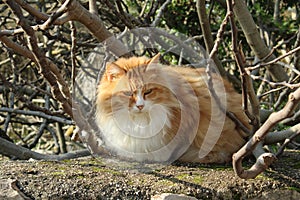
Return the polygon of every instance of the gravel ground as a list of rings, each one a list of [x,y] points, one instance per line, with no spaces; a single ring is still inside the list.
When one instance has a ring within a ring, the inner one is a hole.
[[[5,158],[0,156],[0,192],[7,180],[13,180],[17,188],[29,199],[142,199],[151,199],[152,196],[163,193],[173,193],[189,195],[198,199],[293,199],[300,199],[300,151],[288,151],[268,170],[255,179],[245,180],[238,178],[235,174],[231,166],[187,164],[178,163],[168,166],[133,166],[133,164],[117,164],[111,161],[96,159],[90,157],[59,162],[33,161],[10,161]],[[245,165],[250,166],[251,161],[247,161]]]

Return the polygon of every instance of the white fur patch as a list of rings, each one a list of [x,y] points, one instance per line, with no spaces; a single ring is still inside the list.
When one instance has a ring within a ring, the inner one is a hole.
[[[133,109],[129,112],[127,107],[113,112],[113,115],[109,116],[104,116],[98,113],[98,122],[100,122],[100,127],[103,133],[103,139],[107,147],[121,156],[130,157],[138,161],[145,161],[149,160],[154,161],[164,161],[168,160],[173,150],[172,148],[167,148],[160,152],[166,145],[163,140],[163,136],[167,127],[170,127],[169,114],[168,109],[158,104],[151,105],[151,103],[145,100],[145,107],[141,112]]]

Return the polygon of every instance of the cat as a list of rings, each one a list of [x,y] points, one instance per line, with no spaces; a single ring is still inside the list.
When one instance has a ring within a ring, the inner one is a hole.
[[[120,58],[113,62],[107,64],[105,72],[102,77],[97,88],[96,107],[96,122],[101,130],[102,138],[107,148],[119,156],[142,162],[171,162],[177,160],[184,162],[215,163],[225,163],[230,161],[233,153],[237,151],[246,141],[247,135],[230,119],[218,108],[220,108],[211,96],[207,84],[207,75],[204,68],[196,68],[163,65],[159,62],[160,54],[150,59],[143,57]],[[241,95],[234,91],[230,83],[213,73],[212,78],[215,89],[227,110],[233,113],[245,126],[249,126],[241,105]]]

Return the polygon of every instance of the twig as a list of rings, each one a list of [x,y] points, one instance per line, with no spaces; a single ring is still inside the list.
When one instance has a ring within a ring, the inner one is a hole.
[[[285,119],[280,123],[287,125],[291,125],[295,124],[300,123],[300,108],[293,116]]]
[[[300,46],[297,47],[290,51],[272,60],[268,62],[262,63],[261,62],[257,64],[256,65],[251,67],[247,67],[246,70],[252,71],[260,68],[264,66],[266,66],[271,65],[276,63],[280,60],[294,53],[295,53],[300,50]]]
[[[221,25],[217,33],[215,44],[213,46],[210,52],[209,56],[212,57],[217,53],[219,45],[220,45],[225,28],[228,23],[231,13],[227,12],[227,13],[224,19],[223,20]]]
[[[150,26],[152,27],[156,27],[159,23],[163,14],[166,9],[169,3],[170,5],[171,1],[172,0],[166,0],[163,4],[159,9],[157,15],[156,15],[154,20],[153,21]]]
[[[48,124],[47,119],[46,120],[45,118],[40,126],[38,131],[35,136],[33,141],[28,145],[29,150],[30,149],[34,148],[37,144],[39,140],[42,136]]]
[[[210,24],[206,13],[205,0],[197,0],[196,3],[197,12],[199,20],[203,34],[206,50],[210,52],[210,56],[214,61],[221,75],[221,76],[225,77],[226,76],[226,72],[221,63],[216,53],[220,42],[221,42],[225,27],[228,23],[228,16],[226,15],[218,31],[215,43],[215,45],[214,45],[210,27]]]
[[[242,87],[243,107],[246,114],[250,120],[250,124],[254,125],[253,126],[254,131],[258,129],[260,121],[259,116],[259,103],[256,94],[255,94],[251,78],[248,76],[246,72],[244,67],[246,62],[244,58],[244,55],[241,48],[239,48],[237,40],[237,28],[234,21],[233,10],[233,5],[231,0],[227,0],[227,11],[229,14],[229,19],[232,32],[232,46],[234,53],[235,59],[240,72],[241,78]],[[248,96],[250,101],[251,105],[252,112],[249,111],[248,106]]]
[[[105,4],[109,7],[118,18],[130,29],[134,28],[134,26],[128,19],[124,13],[122,6],[119,1],[116,1],[117,6],[118,8],[118,12],[112,3],[108,0],[104,0]]]
[[[299,51],[295,53],[294,56],[294,65],[296,69],[300,70],[300,51]],[[299,26],[298,31],[295,43],[294,45],[295,47],[300,46],[300,28]]]
[[[265,96],[273,93],[281,90],[287,87],[284,86],[282,87],[276,88],[269,90],[262,94],[259,94],[258,97],[260,99]]]
[[[75,83],[76,73],[76,46],[77,42],[76,37],[76,28],[74,22],[71,21],[70,23],[71,33],[71,39],[72,43],[71,48],[71,55],[72,69],[71,80],[72,78],[72,83]]]
[[[46,126],[46,130],[50,133],[53,139],[55,146],[55,148],[53,152],[56,154],[62,153],[66,153],[67,152],[63,152],[60,148],[60,142],[62,141],[59,141],[59,138],[55,130],[50,126]]]
[[[67,8],[66,8],[68,5],[72,0],[66,0],[59,8],[56,12],[52,13],[50,17],[41,25],[38,27],[42,30],[45,30],[49,28],[57,19],[67,11]]]
[[[37,43],[37,39],[34,31],[31,27],[28,22],[24,17],[20,8],[14,1],[10,1],[4,0],[10,7],[18,18],[19,19],[19,23],[29,37],[29,42],[30,46],[35,58],[36,63],[39,68],[40,72],[47,80],[50,84],[53,93],[55,98],[60,101],[66,112],[72,117],[72,106],[70,93],[67,86],[65,82],[62,78],[60,73],[59,73],[55,64],[48,59],[46,57],[44,53],[42,53]],[[49,69],[51,70],[49,73]]]
[[[20,110],[11,108],[1,107],[0,110],[0,112],[17,113],[15,114],[31,115],[41,117],[48,120],[70,125],[74,125],[74,122],[70,120],[55,116],[51,115],[48,115],[43,112],[38,111],[34,111],[28,110],[29,111],[24,110]]]
[[[0,35],[0,41],[1,41],[9,48],[13,49],[16,53],[21,55],[32,60],[32,61],[36,61],[35,60],[34,56],[30,50],[23,46],[16,43],[11,40],[6,36]]]
[[[139,17],[143,17],[146,10],[147,6],[149,2],[149,0],[145,0],[143,3],[143,6],[140,12]]]
[[[12,65],[13,73],[13,78],[12,80],[14,84],[17,80],[16,72],[16,68],[14,60],[10,52],[8,52],[9,57]],[[4,131],[6,135],[9,125],[9,124],[11,120],[11,115],[9,112],[5,119],[4,126]],[[10,109],[11,108],[15,108],[14,107],[15,94],[12,92],[10,92],[8,105]]]
[[[33,7],[24,0],[13,0],[18,4],[25,10],[30,13],[30,14],[38,19],[45,21],[47,21],[50,17],[50,16],[46,14],[41,12]],[[70,20],[69,16],[65,15],[60,18],[52,19],[51,22],[52,20],[51,25],[52,23],[56,25],[61,25]]]
[[[226,114],[226,116],[232,120],[237,126],[239,128],[244,132],[247,134],[250,134],[251,132],[232,112],[226,110],[223,104],[220,100],[214,88],[213,84],[212,71],[211,67],[212,61],[212,59],[210,59],[207,64],[206,71],[208,79],[207,82],[208,88],[211,94],[211,95],[216,102],[216,106],[217,104],[222,113]]]
[[[250,74],[248,75],[250,75],[252,79],[256,80],[260,80],[267,83],[268,84],[272,87],[283,86],[287,87],[291,89],[296,89],[294,88],[300,87],[300,83],[290,84],[292,83],[287,83],[286,81],[280,82],[273,82],[261,77],[262,76],[258,76]]]
[[[279,157],[283,153],[286,146],[293,141],[296,137],[300,135],[300,128],[298,131],[293,134],[293,135],[286,139],[282,145],[280,147],[276,154],[276,157]]]

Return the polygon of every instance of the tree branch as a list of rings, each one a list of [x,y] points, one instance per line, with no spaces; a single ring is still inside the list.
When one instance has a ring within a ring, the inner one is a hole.
[[[81,157],[90,156],[91,154],[88,149],[81,150],[64,154],[56,155],[41,154],[30,150],[24,147],[19,146],[4,139],[0,137],[0,154],[10,157],[12,157],[23,160],[27,160],[31,158],[36,160],[40,160],[59,161],[69,159],[73,159]]]
[[[0,112],[14,113],[17,114],[29,115],[41,117],[45,119],[52,120],[50,121],[55,121],[61,123],[70,125],[74,125],[74,122],[70,120],[63,118],[51,115],[48,115],[43,112],[38,111],[34,111],[28,110],[29,111],[16,109],[11,108],[1,107],[0,110]]]
[[[153,21],[150,26],[152,27],[156,27],[159,23],[164,11],[165,11],[169,3],[170,5],[171,1],[172,0],[166,0],[163,4],[159,9],[157,15],[156,15],[154,20]]]
[[[255,132],[257,130],[260,123],[259,104],[257,97],[254,91],[253,85],[250,76],[246,73],[245,68],[246,61],[243,54],[242,50],[239,46],[237,41],[238,39],[237,33],[237,29],[234,21],[233,8],[232,2],[231,0],[227,0],[227,7],[229,15],[229,19],[231,27],[232,32],[232,46],[236,62],[240,72],[242,87],[243,107],[247,116],[251,120],[250,124],[252,124]],[[251,105],[252,112],[249,112],[248,105],[248,96],[250,101]]]
[[[204,40],[206,48],[207,51],[212,52],[214,45],[213,38],[211,33],[210,24],[206,13],[206,9],[205,0],[197,0],[196,2],[196,6],[199,20],[203,36],[204,36]],[[211,56],[215,63],[221,75],[221,76],[226,77],[226,72],[223,67],[215,52]],[[222,34],[224,30],[225,25],[226,26],[228,21],[228,17],[226,16],[223,21],[221,26],[219,29],[216,43],[221,40]],[[218,45],[214,47],[218,47],[220,45]]]
[[[246,5],[245,0],[238,0],[237,2],[236,0],[233,9],[234,13],[238,20],[244,33],[248,43],[255,54],[260,60],[264,59],[269,53],[270,51],[268,47],[267,47],[260,37],[257,27]],[[281,66],[276,64],[272,64],[271,66],[267,67],[267,68],[271,75],[274,80],[279,81],[287,81],[288,77],[286,73]],[[269,61],[275,59],[275,57],[273,54],[266,60]]]
[[[273,154],[267,153],[262,155],[258,158],[256,163],[248,170],[244,170],[242,166],[242,162],[244,157],[255,148],[258,143],[263,140],[271,129],[275,125],[282,120],[290,116],[300,101],[300,87],[295,92],[291,93],[288,101],[283,109],[275,113],[272,113],[263,125],[258,129],[254,135],[238,152],[233,155],[233,168],[237,175],[241,178],[247,179],[254,178],[260,173],[264,171],[276,158]]]

